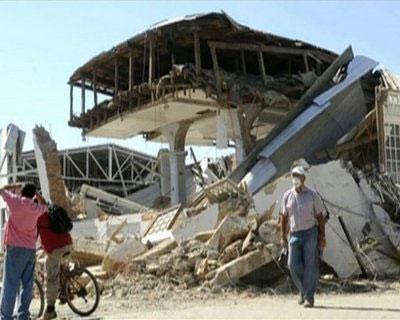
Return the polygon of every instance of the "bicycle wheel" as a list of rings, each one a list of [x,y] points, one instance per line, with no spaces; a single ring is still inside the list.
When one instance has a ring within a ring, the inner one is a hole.
[[[44,298],[44,293],[43,288],[40,282],[35,277],[33,287],[32,298],[29,310],[31,315],[32,319],[36,319],[41,317],[44,311],[44,307],[45,303]]]
[[[83,316],[87,316],[93,313],[96,309],[99,303],[100,299],[100,292],[98,284],[95,277],[85,268],[76,267],[69,273],[66,280],[65,289],[65,297],[68,304],[72,311],[79,315]]]

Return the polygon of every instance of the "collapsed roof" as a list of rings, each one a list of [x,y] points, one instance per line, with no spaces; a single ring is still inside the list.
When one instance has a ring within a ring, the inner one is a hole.
[[[142,134],[149,140],[162,140],[162,126],[187,120],[191,123],[185,141],[190,144],[213,145],[217,139],[217,115],[220,109],[238,109],[243,117],[252,120],[246,124],[246,142],[250,145],[270,132],[275,124],[281,121],[306,90],[327,68],[338,55],[332,52],[298,40],[294,40],[255,30],[239,24],[224,13],[209,13],[187,16],[177,19],[163,21],[107,51],[98,55],[76,70],[71,76],[69,81],[71,88],[70,125],[82,129],[85,134],[94,136],[124,138]],[[73,104],[73,87],[81,88],[81,113],[76,113]],[[93,90],[94,108],[86,109],[86,89]],[[228,141],[233,141],[236,134],[233,123],[227,123]],[[109,99],[98,102],[99,93]]]

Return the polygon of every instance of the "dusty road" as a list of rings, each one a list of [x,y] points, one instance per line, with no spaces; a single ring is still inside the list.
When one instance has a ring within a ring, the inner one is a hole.
[[[213,299],[192,301],[180,303],[166,299],[163,303],[152,307],[137,305],[130,299],[103,299],[100,308],[91,319],[400,319],[400,294],[396,292],[387,292],[383,293],[344,294],[336,295],[330,295],[322,294],[317,297],[315,309],[305,309],[297,305],[297,297],[293,295],[277,296],[259,296],[251,298],[238,296],[223,297],[217,296]],[[79,319],[64,307],[58,311],[61,319]]]

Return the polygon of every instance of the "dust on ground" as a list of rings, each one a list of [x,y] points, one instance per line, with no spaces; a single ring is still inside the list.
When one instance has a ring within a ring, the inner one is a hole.
[[[202,289],[190,289],[179,291],[176,287],[172,290],[166,286],[165,290],[157,287],[147,289],[143,288],[141,292],[131,293],[124,290],[124,286],[120,286],[116,294],[106,288],[104,290],[99,308],[90,319],[233,319],[345,319],[400,319],[400,307],[398,307],[398,301],[400,297],[400,285],[395,281],[355,281],[339,282],[322,280],[316,300],[314,309],[305,309],[297,304],[297,297],[290,283],[283,281],[272,289],[249,286],[242,286],[228,287],[216,292],[206,291]],[[77,319],[66,306],[61,306],[59,310],[60,319]]]

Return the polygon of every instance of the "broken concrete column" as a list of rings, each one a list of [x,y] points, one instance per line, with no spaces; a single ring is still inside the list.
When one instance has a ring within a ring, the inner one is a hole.
[[[156,260],[161,256],[169,252],[175,248],[177,247],[177,243],[175,240],[167,239],[162,242],[158,244],[144,253],[134,258],[132,261],[136,263],[152,261]]]
[[[159,172],[161,176],[160,180],[161,186],[161,195],[164,196],[169,196],[170,191],[171,187],[170,170],[170,164],[169,153],[168,149],[160,149],[158,153],[159,168]]]
[[[33,130],[33,139],[36,159],[42,195],[45,199],[53,204],[61,206],[65,208],[71,216],[75,215],[72,210],[66,195],[66,188],[61,173],[61,167],[56,144],[51,138],[48,132],[42,126],[36,126]]]
[[[265,243],[272,243],[278,245],[280,244],[280,233],[279,226],[277,222],[277,220],[268,220],[263,222],[260,226],[258,230],[258,235],[260,240]]]
[[[221,252],[231,243],[238,239],[242,239],[246,236],[250,229],[250,224],[246,218],[237,216],[226,216],[221,222],[218,226],[213,235],[206,244],[212,249],[217,250]]]
[[[271,244],[268,247],[255,250],[237,258],[231,261],[212,272],[205,277],[209,279],[212,278],[210,282],[212,287],[220,286],[224,286],[228,284],[233,283],[242,277],[254,271],[277,258],[279,254],[279,248]]]
[[[170,156],[170,185],[171,203],[172,205],[181,204],[186,205],[186,187],[185,164],[185,159],[186,155],[185,148],[185,143],[186,135],[191,123],[188,121],[183,121],[185,122],[174,123],[161,128],[161,132],[168,139],[170,150],[169,154]]]
[[[186,204],[186,184],[185,169],[186,171],[185,163],[186,151],[170,151],[171,181],[171,188],[170,186],[171,194],[171,204],[175,205],[180,203],[184,205]]]

